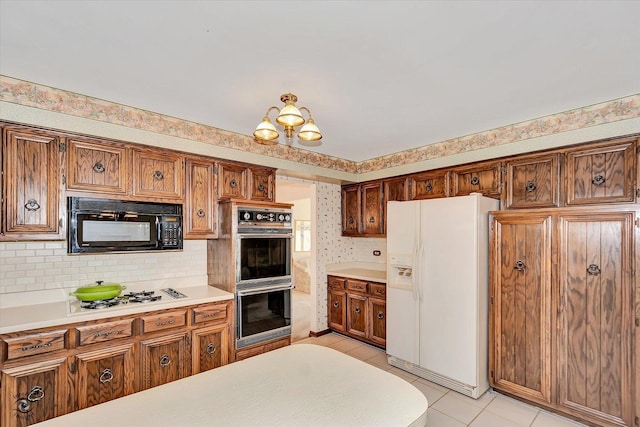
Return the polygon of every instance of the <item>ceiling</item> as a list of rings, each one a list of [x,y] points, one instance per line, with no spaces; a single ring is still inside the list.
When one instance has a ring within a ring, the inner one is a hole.
[[[354,161],[360,161],[514,123],[640,93],[640,1],[170,1],[0,1],[0,74],[189,120],[250,136],[270,105],[281,106],[280,95],[291,91],[299,96],[298,106],[307,106],[323,134],[322,145],[314,147],[295,146]]]

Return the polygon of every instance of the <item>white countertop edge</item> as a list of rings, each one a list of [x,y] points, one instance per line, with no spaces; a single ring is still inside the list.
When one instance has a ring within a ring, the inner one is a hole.
[[[387,278],[386,273],[386,264],[359,262],[350,262],[348,263],[343,263],[329,264],[326,268],[327,274],[339,276],[348,278],[382,283],[386,283]]]
[[[327,264],[326,269],[327,273],[332,271],[356,268],[381,271],[386,271],[386,263],[383,259],[383,262],[378,263],[364,262],[359,261]]]

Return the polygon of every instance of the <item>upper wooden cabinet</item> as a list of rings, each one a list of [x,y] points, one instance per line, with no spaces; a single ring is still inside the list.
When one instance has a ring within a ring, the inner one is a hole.
[[[132,172],[133,192],[133,196],[156,198],[182,201],[183,197],[183,156],[179,153],[166,150],[162,150],[134,148],[132,161],[133,165]]]
[[[249,174],[249,199],[255,201],[269,201],[271,202],[275,200],[275,173],[274,169],[250,167],[248,168]]]
[[[2,162],[3,180],[2,185],[3,199],[2,232],[6,238],[29,240],[62,239],[64,235],[63,225],[64,211],[64,202],[62,198],[62,177],[61,170],[64,165],[64,158],[61,149],[59,135],[33,129],[8,127],[3,130],[2,153]]]
[[[633,138],[625,139],[579,147],[566,153],[566,205],[576,205],[610,203],[632,202],[636,200],[636,148],[637,140]]]
[[[72,190],[119,194],[128,194],[129,156],[125,145],[113,142],[107,143],[83,139],[69,138],[67,142],[67,189]]]
[[[504,208],[526,208],[559,207],[559,178],[560,174],[558,153],[553,154],[529,156],[512,160],[506,162],[506,192],[504,200]]]
[[[383,198],[383,186],[381,181],[360,185],[361,197],[361,232],[363,235],[376,236],[381,236],[384,234],[383,213],[383,208],[385,204]]]
[[[479,193],[491,198],[499,198],[502,188],[502,162],[497,162],[493,161],[473,164],[471,165],[453,168],[450,173],[451,175],[451,187],[450,196],[460,196],[467,195],[471,193]]]
[[[346,236],[351,235],[356,235],[359,233],[360,215],[360,189],[359,185],[342,186],[342,234]]]
[[[220,162],[218,168],[218,198],[232,198],[247,199],[247,177],[248,171],[246,166],[244,165],[235,164]]]
[[[217,238],[217,218],[218,212],[215,165],[212,161],[205,161],[189,158],[185,161],[186,189],[186,195],[184,216],[185,238]]]
[[[409,199],[414,200],[447,197],[449,192],[449,172],[440,170],[442,171],[430,171],[409,176],[411,191]]]
[[[405,177],[396,178],[388,179],[383,180],[383,190],[385,206],[387,201],[404,201],[409,200],[409,185],[410,187],[409,179]]]

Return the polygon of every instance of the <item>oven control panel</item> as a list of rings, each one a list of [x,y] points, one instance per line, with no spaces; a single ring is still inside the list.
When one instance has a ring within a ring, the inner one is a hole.
[[[260,209],[246,208],[238,207],[238,226],[245,226],[268,227],[280,227],[291,228],[292,218],[291,210],[265,209],[267,208]]]

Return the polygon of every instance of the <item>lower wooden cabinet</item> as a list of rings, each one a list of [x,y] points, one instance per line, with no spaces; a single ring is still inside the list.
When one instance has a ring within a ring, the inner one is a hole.
[[[142,372],[141,389],[145,389],[157,386],[183,378],[187,375],[187,332],[179,333],[146,340],[140,342]]]
[[[236,351],[236,360],[239,361],[280,348],[287,346],[291,344],[291,336],[280,338],[264,342],[241,349]]]
[[[328,276],[328,295],[327,304],[328,326],[331,330],[342,333],[365,342],[384,348],[386,344],[386,284],[371,282],[335,276]]]
[[[64,414],[68,412],[68,391],[67,387],[68,373],[68,367],[66,354],[32,363],[1,369],[1,409],[0,421],[2,426],[25,426],[37,423]]]
[[[226,325],[216,326],[194,330],[192,333],[192,374],[196,374],[228,364],[229,330],[229,326],[225,324]]]
[[[123,345],[110,346],[107,348],[89,352],[80,353],[75,356],[75,362],[77,371],[76,380],[77,409],[82,409],[133,393],[135,389],[135,343],[131,342]]]

